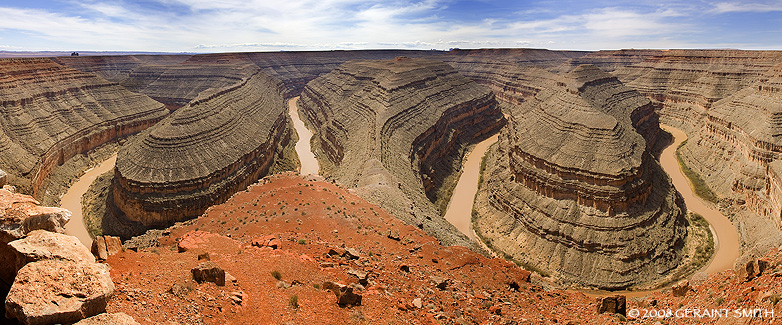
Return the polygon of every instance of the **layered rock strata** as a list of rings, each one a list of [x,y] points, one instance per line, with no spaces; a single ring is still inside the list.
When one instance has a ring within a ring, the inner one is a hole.
[[[507,128],[503,129],[498,147],[490,155],[485,176],[487,180],[477,198],[478,213],[476,231],[498,250],[528,265],[533,265],[567,282],[608,289],[626,288],[658,279],[677,266],[682,259],[686,227],[683,204],[667,176],[649,152],[649,143],[654,141],[659,131],[658,122],[649,100],[591,64],[578,67],[516,108]]]
[[[129,219],[149,227],[163,226],[198,216],[209,206],[223,202],[235,192],[242,189],[267,173],[271,165],[282,158],[281,153],[290,142],[291,128],[285,104],[280,94],[281,82],[257,71],[250,77],[229,87],[208,90],[161,122],[129,141],[118,153],[113,189],[114,203]]]
[[[697,131],[693,132],[691,138],[681,151],[683,158],[689,166],[698,172],[709,186],[719,197],[728,199],[747,208],[778,230],[782,229],[782,197],[779,190],[781,169],[779,161],[782,157],[782,66],[777,66],[772,75],[738,91],[727,97],[714,103],[706,113]]]
[[[55,166],[60,165],[73,156],[83,153],[112,140],[141,131],[163,118],[167,113],[161,104],[144,95],[132,93],[119,85],[96,76],[59,65],[48,59],[0,59],[0,154],[0,166],[13,177],[10,181],[36,196],[41,193],[44,181]]]
[[[458,73],[451,67],[441,62],[421,59],[398,58],[393,60],[375,61],[350,61],[331,72],[310,82],[303,91],[299,102],[303,115],[315,131],[313,146],[319,159],[322,174],[334,179],[351,188],[356,188],[359,195],[379,204],[410,224],[418,225],[447,244],[473,245],[440,216],[430,200],[441,190],[444,178],[458,170],[465,147],[497,131],[505,123],[492,92]]]

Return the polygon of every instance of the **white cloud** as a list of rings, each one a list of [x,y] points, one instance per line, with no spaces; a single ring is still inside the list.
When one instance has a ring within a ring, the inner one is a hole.
[[[745,12],[775,12],[782,11],[782,1],[774,1],[766,3],[756,3],[734,2],[722,2],[714,4],[714,7],[711,11],[715,13]]]
[[[56,44],[34,50],[79,49],[84,50],[209,51],[233,51],[347,49],[376,48],[445,49],[453,47],[545,47],[555,49],[590,49],[636,47],[685,47],[694,43],[678,39],[676,35],[694,30],[694,25],[684,22],[696,12],[692,7],[667,3],[649,6],[599,8],[578,12],[559,11],[565,13],[557,16],[551,8],[528,8],[512,20],[509,16],[477,18],[473,21],[451,21],[444,17],[448,2],[440,0],[290,0],[273,2],[266,0],[154,0],[160,6],[175,8],[173,12],[157,12],[127,0],[69,0],[83,10],[71,14],[37,9],[0,8],[0,30],[12,31],[27,44]],[[734,10],[737,5],[725,2],[714,6],[723,10]],[[546,19],[530,19],[525,17],[538,17],[537,13],[546,13]],[[15,45],[6,34],[2,43]],[[750,8],[770,8],[770,4]]]

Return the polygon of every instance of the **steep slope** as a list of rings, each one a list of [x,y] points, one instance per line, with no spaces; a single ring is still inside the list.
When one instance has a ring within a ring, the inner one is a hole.
[[[172,321],[183,323],[309,324],[354,323],[365,324],[466,323],[521,323],[537,324],[574,321],[604,324],[619,323],[615,315],[595,314],[594,299],[579,293],[549,291],[530,283],[530,273],[502,259],[488,259],[463,247],[442,245],[434,238],[394,217],[382,209],[333,184],[289,175],[273,175],[239,193],[226,202],[210,209],[200,218],[166,229],[159,239],[142,238],[153,246],[135,247],[142,237],[125,244],[130,249],[108,258],[112,277],[117,285],[117,293],[107,307],[108,312],[122,312],[149,323]],[[225,286],[193,282],[190,270],[207,259],[226,272]],[[334,294],[325,287],[327,282],[344,284],[362,298],[359,304],[340,307]]]
[[[322,173],[357,191],[370,201],[379,204],[410,224],[417,225],[447,244],[474,245],[442,218],[432,203],[437,197],[441,196],[446,178],[458,171],[464,150],[470,145],[498,130],[505,123],[494,98],[489,90],[462,76],[449,66],[440,62],[420,59],[399,58],[385,61],[350,61],[331,72],[310,82],[302,93],[299,103],[305,117],[315,132],[313,148],[317,151]]]
[[[163,118],[167,113],[162,104],[144,95],[133,93],[118,85],[93,75],[59,65],[48,59],[2,59],[0,63],[0,154],[0,167],[11,175],[13,183],[37,197],[41,194],[43,183],[53,169],[75,155],[83,153],[112,140],[143,130]]]
[[[650,101],[593,65],[578,67],[515,109],[508,127],[501,133],[499,145],[486,162],[486,182],[477,198],[476,232],[504,254],[550,273],[567,282],[612,289],[652,282],[676,267],[682,259],[682,250],[686,233],[683,205],[669,179],[649,152],[649,143],[654,142],[659,128]]]
[[[280,94],[281,84],[277,80],[257,71],[250,77],[229,87],[208,90],[161,122],[133,139],[119,150],[113,187],[114,202],[130,220],[142,223],[146,226],[157,227],[196,217],[208,207],[224,201],[235,192],[242,189],[267,173],[271,165],[287,158],[282,156],[287,146],[291,145],[291,128],[285,104]]]

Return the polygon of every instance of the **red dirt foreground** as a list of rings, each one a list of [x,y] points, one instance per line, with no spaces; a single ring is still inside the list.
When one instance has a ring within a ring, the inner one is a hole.
[[[269,177],[239,193],[225,203],[211,208],[201,217],[187,224],[171,227],[169,235],[159,238],[159,246],[112,255],[107,259],[117,291],[107,307],[107,312],[125,312],[141,323],[225,324],[374,324],[525,323],[600,324],[618,322],[619,316],[596,313],[595,299],[579,293],[548,291],[529,283],[530,273],[505,260],[489,259],[461,247],[444,247],[422,231],[404,224],[381,209],[334,185],[286,174]],[[193,282],[192,270],[208,260],[225,270],[225,286],[217,286],[214,281]]]
[[[210,208],[201,218],[169,228],[157,241],[159,246],[109,255],[107,260],[116,289],[107,307],[107,313],[125,312],[143,324],[549,324],[643,324],[660,322],[664,324],[714,323],[721,324],[772,324],[782,317],[782,303],[778,303],[782,278],[782,254],[776,249],[766,257],[743,266],[744,272],[727,271],[677,286],[675,292],[669,290],[638,299],[601,299],[571,291],[551,290],[529,283],[530,273],[502,259],[489,259],[459,246],[445,247],[419,229],[404,224],[381,209],[330,183],[309,180],[290,174],[270,176],[224,203]],[[735,309],[755,309],[767,313],[753,317],[736,317]],[[727,314],[714,317],[702,317],[704,308],[728,310]],[[660,311],[675,313],[680,310],[681,315],[658,316]],[[702,310],[695,318],[692,309]]]

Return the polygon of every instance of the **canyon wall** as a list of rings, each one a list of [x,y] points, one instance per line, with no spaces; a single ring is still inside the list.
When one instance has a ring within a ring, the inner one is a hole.
[[[505,123],[492,92],[461,75],[451,67],[439,61],[399,57],[393,60],[375,61],[349,61],[333,71],[308,83],[301,95],[300,108],[305,118],[315,131],[313,146],[319,159],[322,174],[356,190],[359,195],[382,206],[390,212],[410,224],[418,226],[447,244],[457,244],[470,247],[475,245],[442,218],[428,197],[434,197],[441,189],[444,177],[458,171],[466,147],[495,132]]]
[[[689,139],[679,152],[685,164],[700,175],[709,189],[713,191],[722,210],[730,216],[742,238],[742,250],[747,253],[759,255],[782,242],[782,210],[780,193],[775,187],[779,181],[775,163],[782,155],[782,150],[778,128],[780,97],[780,66],[782,51],[694,50],[672,50],[647,58],[641,63],[615,70],[615,75],[652,99],[664,123],[681,128],[687,132]]]
[[[686,227],[684,205],[667,176],[649,151],[649,142],[655,141],[660,128],[651,102],[636,91],[624,85],[615,78],[591,65],[578,67],[542,89],[531,99],[514,108],[507,128],[503,129],[498,146],[489,155],[484,176],[487,180],[477,197],[476,232],[499,251],[527,265],[531,265],[569,283],[611,289],[617,289],[651,282],[677,267],[682,259]]]
[[[0,63],[0,153],[0,166],[13,177],[12,183],[39,198],[45,180],[54,167],[63,163],[75,155],[86,152],[102,144],[147,128],[163,118],[167,113],[162,104],[144,95],[133,93],[115,83],[78,70],[62,66],[49,59],[2,59]]]
[[[287,146],[293,145],[291,138],[292,127],[281,94],[282,84],[277,80],[257,71],[249,77],[228,87],[211,89],[202,92],[193,100],[159,123],[135,137],[119,150],[113,187],[114,203],[132,221],[139,222],[148,227],[158,227],[197,217],[210,206],[221,203],[233,194],[266,175],[275,160],[286,159],[283,154]]]

